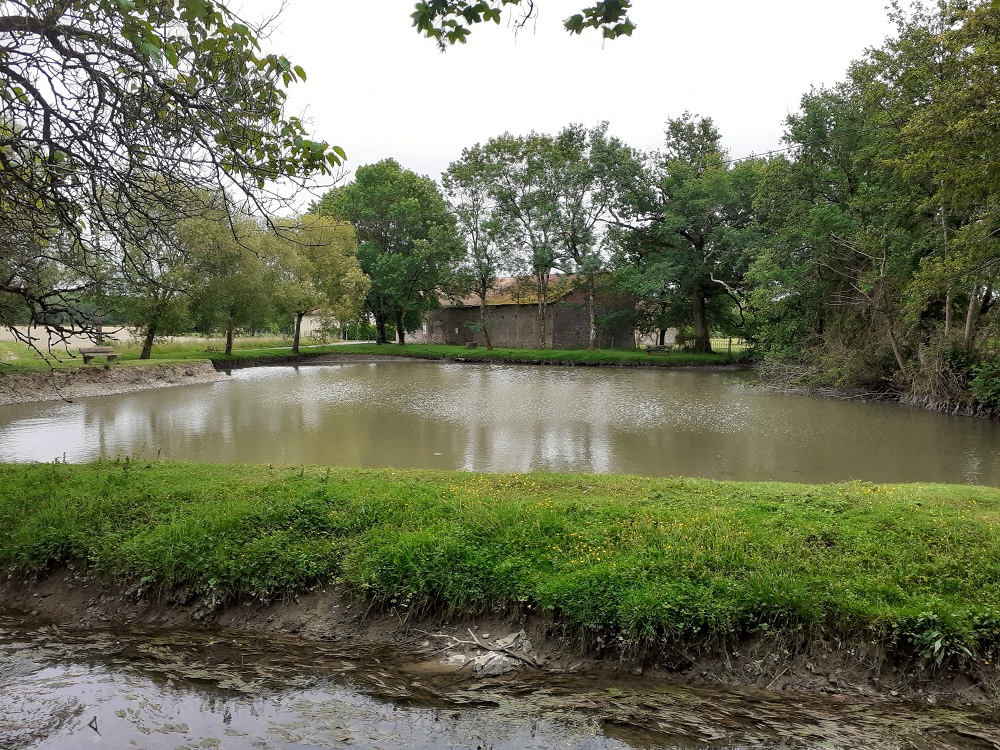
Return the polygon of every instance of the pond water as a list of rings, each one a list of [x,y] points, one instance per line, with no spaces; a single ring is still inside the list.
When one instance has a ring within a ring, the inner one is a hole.
[[[0,462],[18,462],[133,457],[220,462],[440,468],[495,472],[557,471],[697,476],[728,480],[837,481],[856,479],[885,483],[909,481],[1000,485],[1000,423],[939,414],[891,403],[868,403],[775,393],[753,387],[747,373],[689,370],[552,367],[378,361],[239,369],[226,382],[186,386],[124,395],[0,408]]]
[[[88,631],[35,626],[0,616],[0,746],[6,750],[59,750],[85,748],[152,750],[302,750],[325,748],[508,750],[523,749],[623,750],[643,748],[670,750],[740,750],[790,748],[837,750],[964,750],[986,747],[996,728],[988,716],[969,708],[943,708],[814,696],[769,694],[751,690],[696,689],[604,674],[542,674],[527,670],[491,680],[466,673],[428,673],[417,668],[428,656],[370,647],[342,646],[228,632],[183,631],[166,634],[127,628]]]

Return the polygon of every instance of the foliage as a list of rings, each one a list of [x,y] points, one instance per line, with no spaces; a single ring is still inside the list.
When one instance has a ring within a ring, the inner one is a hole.
[[[363,271],[372,280],[365,302],[365,311],[374,317],[377,329],[377,342],[386,343],[386,323],[393,321],[401,342],[406,331],[416,329],[423,313],[438,306],[438,289],[445,282],[448,272],[462,251],[453,216],[434,182],[400,166],[395,160],[387,159],[374,164],[358,168],[353,182],[342,188],[336,188],[311,208],[313,212],[352,223],[357,235],[357,256]]]
[[[792,632],[815,628],[842,634],[865,633],[866,639],[927,659],[930,665],[955,658],[993,658],[1000,619],[1000,491],[971,486],[842,484],[804,485],[611,476],[499,475],[447,472],[125,462],[84,465],[0,466],[0,566],[29,574],[67,564],[156,588],[210,593],[223,602],[246,594],[271,599],[337,580],[378,602],[408,601],[413,611],[434,607],[465,611],[540,609],[571,629],[648,646],[664,641],[736,637],[761,630]]]
[[[688,113],[667,122],[665,150],[646,155],[631,188],[626,190],[616,214],[621,218],[614,236],[617,247],[616,274],[620,288],[640,299],[640,328],[647,330],[689,324],[694,328],[694,350],[710,352],[710,329],[724,329],[733,325],[731,310],[742,305],[742,277],[746,264],[746,250],[759,240],[751,202],[760,176],[760,165],[752,159],[733,165],[721,146],[721,136],[710,118],[699,118]]]
[[[751,336],[771,358],[821,363],[817,375],[829,385],[870,385],[906,391],[928,404],[966,404],[989,394],[988,376],[971,391],[967,366],[951,355],[961,350],[972,363],[988,351],[996,335],[995,285],[1000,268],[995,218],[997,180],[981,166],[995,161],[996,140],[985,135],[990,119],[990,92],[996,88],[995,45],[983,41],[1000,34],[1000,10],[991,2],[914,4],[909,8],[893,7],[898,34],[851,66],[846,82],[804,95],[800,111],[786,120],[789,154],[767,163],[754,206],[767,239],[754,248],[747,276],[754,327]]]
[[[349,224],[314,215],[306,215],[294,221],[279,222],[275,232],[262,234],[261,241],[271,249],[266,254],[276,259],[277,281],[274,291],[277,310],[294,320],[292,351],[298,354],[302,319],[309,313],[321,313],[326,320],[349,320],[357,318],[370,285],[356,258],[356,243],[353,229]]]
[[[500,23],[502,11],[507,7],[524,8],[523,14],[517,25],[521,27],[533,17],[536,11],[535,0],[420,0],[411,15],[414,25],[420,33],[436,40],[442,49],[451,44],[465,43],[474,24],[487,22]],[[608,39],[631,35],[635,27],[626,14],[631,6],[631,0],[601,0],[593,5],[584,8],[564,21],[564,27],[571,33],[580,34],[586,28],[598,29]]]
[[[26,317],[62,332],[76,326],[93,333],[95,323],[82,312],[81,301],[110,269],[120,268],[124,257],[143,252],[151,236],[164,228],[153,247],[168,246],[173,223],[187,215],[193,198],[203,191],[230,196],[225,211],[234,216],[233,200],[257,209],[268,209],[268,183],[330,174],[344,159],[341,149],[310,139],[301,121],[284,113],[285,88],[306,74],[283,56],[259,53],[258,39],[265,30],[238,17],[224,3],[207,0],[21,2],[10,0],[0,3],[0,225],[3,242],[0,265],[0,324],[9,325]]]

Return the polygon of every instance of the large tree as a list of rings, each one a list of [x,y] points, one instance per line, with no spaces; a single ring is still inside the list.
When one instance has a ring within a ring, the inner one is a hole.
[[[387,343],[387,324],[394,322],[398,343],[404,344],[406,330],[414,330],[421,322],[423,313],[438,306],[440,292],[450,270],[463,252],[456,230],[455,219],[433,180],[402,168],[394,159],[386,159],[375,164],[358,167],[353,183],[329,192],[312,210],[351,223],[356,231],[358,244],[357,256],[363,270],[371,280],[371,286],[365,300],[365,310],[375,319],[377,343]]]
[[[318,313],[325,318],[339,321],[357,318],[370,285],[357,260],[355,233],[350,224],[315,215],[306,215],[294,221],[281,222],[277,232],[262,236],[262,241],[272,249],[265,256],[273,258],[277,266],[277,283],[273,291],[278,309],[294,320],[292,353],[299,353],[302,320],[307,314]]]
[[[456,265],[455,273],[458,289],[464,293],[470,289],[480,298],[480,327],[489,350],[492,346],[486,312],[488,294],[497,289],[498,280],[515,269],[515,237],[507,230],[492,190],[491,165],[485,160],[482,148],[478,146],[463,149],[462,157],[451,164],[442,176],[443,187],[451,209],[456,217],[458,230],[465,241],[465,255]]]
[[[1,0],[0,5],[0,157],[0,325],[62,320],[61,328],[93,329],[93,321],[82,314],[78,300],[96,285],[96,269],[119,264],[131,252],[144,252],[148,232],[165,231],[154,245],[170,242],[173,222],[186,216],[194,194],[207,190],[256,209],[268,208],[268,186],[277,181],[330,173],[344,158],[341,149],[310,139],[301,121],[284,113],[285,87],[306,75],[283,56],[259,52],[261,27],[240,18],[223,3],[213,0]],[[157,221],[136,222],[143,215]],[[141,237],[131,228],[142,225]]]
[[[648,156],[645,176],[637,181],[618,210],[620,252],[618,257],[623,268],[619,274],[628,292],[637,293],[661,324],[682,322],[693,327],[695,351],[711,352],[710,332],[725,321],[731,309],[742,305],[742,276],[746,263],[745,249],[757,240],[751,203],[760,166],[752,160],[733,165],[721,145],[721,136],[711,119],[686,114],[667,123],[665,148]]]

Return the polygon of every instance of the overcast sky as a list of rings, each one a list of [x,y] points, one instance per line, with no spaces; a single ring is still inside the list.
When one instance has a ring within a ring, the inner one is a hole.
[[[587,0],[537,0],[537,19],[515,35],[508,23],[475,27],[467,45],[439,52],[433,41],[419,36],[411,26],[412,0],[289,0],[266,47],[284,53],[308,72],[308,82],[291,87],[289,113],[304,114],[316,137],[345,148],[351,169],[392,156],[403,166],[436,179],[466,147],[503,133],[555,132],[571,121],[589,126],[608,119],[611,132],[636,148],[651,149],[661,146],[665,120],[688,111],[714,119],[733,158],[780,148],[783,121],[811,86],[830,85],[844,79],[848,65],[869,47],[879,46],[892,29],[882,0],[635,0],[631,17],[638,27],[632,37],[603,42],[598,32],[570,37],[560,21],[587,4]],[[236,0],[246,17],[257,20],[279,4],[268,0]]]

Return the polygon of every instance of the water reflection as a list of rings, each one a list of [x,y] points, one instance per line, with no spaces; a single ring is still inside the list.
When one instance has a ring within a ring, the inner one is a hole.
[[[362,362],[341,364],[273,367],[237,371],[229,381],[78,401],[74,404],[30,404],[0,408],[0,461],[80,461],[127,456],[201,461],[449,468],[483,471],[570,471],[701,476],[722,479],[809,481],[871,480],[879,482],[928,481],[1000,485],[1000,424],[939,414],[893,404],[847,402],[764,392],[745,385],[740,374],[719,372],[470,365],[412,362]]]

